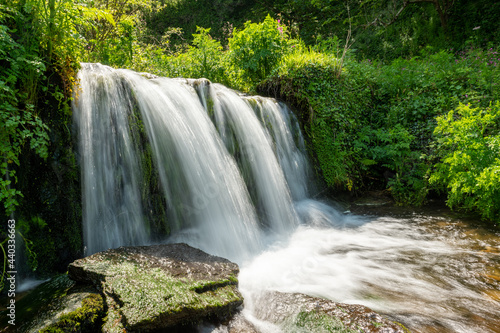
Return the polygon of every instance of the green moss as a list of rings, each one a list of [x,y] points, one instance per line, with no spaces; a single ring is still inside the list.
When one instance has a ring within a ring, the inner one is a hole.
[[[220,312],[225,312],[225,307],[231,304],[243,302],[241,296],[236,289],[234,280],[226,279],[215,281],[192,281],[185,279],[178,279],[168,275],[162,270],[157,268],[145,271],[136,265],[128,263],[124,263],[108,270],[106,283],[111,287],[114,295],[119,295],[120,312],[127,318],[127,323],[133,327],[145,325],[164,316],[169,316],[172,324],[176,324],[182,319],[188,319],[189,314],[195,311],[208,314]]]
[[[60,316],[57,322],[40,331],[42,333],[54,333],[77,332],[87,332],[91,333],[99,331],[102,324],[102,319],[105,313],[104,308],[104,304],[102,296],[98,294],[92,294],[82,299],[82,306],[76,310],[67,314]]]
[[[405,333],[411,333],[404,325],[398,322],[393,322],[402,328]]]
[[[293,319],[288,321],[285,325],[284,329],[286,332],[295,333],[317,332],[318,333],[334,332],[341,333],[353,333],[358,331],[351,330],[345,327],[343,323],[337,318],[318,312],[313,312],[303,311],[298,314]]]
[[[140,181],[141,205],[143,208],[143,215],[146,225],[150,230],[150,234],[160,238],[170,233],[170,228],[166,217],[167,213],[165,197],[161,190],[159,173],[153,158],[153,154],[151,145],[149,141],[139,107],[131,92],[131,98],[133,104],[128,116],[130,128],[130,135],[137,152],[141,152],[139,157],[142,180]]]
[[[59,300],[62,299],[75,284],[75,282],[71,280],[65,275],[60,275],[40,285],[35,289],[20,299],[16,303],[16,321],[25,324],[29,327],[30,321],[42,312],[49,312],[54,305],[59,303]],[[8,326],[7,322],[8,318],[3,312],[0,312],[0,327],[4,326]]]

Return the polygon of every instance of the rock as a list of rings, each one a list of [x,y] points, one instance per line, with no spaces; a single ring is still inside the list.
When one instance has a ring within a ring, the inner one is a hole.
[[[394,203],[388,191],[367,191],[362,197],[358,198],[351,203],[355,206],[378,207],[383,206],[390,205]]]
[[[250,322],[240,313],[239,313],[233,317],[227,324],[227,332],[230,333],[259,333],[259,332],[254,325]]]
[[[77,260],[69,265],[68,272],[71,279],[86,283],[91,283],[100,288],[105,296],[108,309],[108,314],[103,328],[103,332],[123,332],[124,327],[127,331],[138,331],[145,332],[185,324],[192,324],[207,318],[224,318],[233,312],[242,304],[243,300],[237,286],[238,266],[224,258],[213,256],[184,244],[167,244],[154,246],[124,247],[100,252],[85,258]]]
[[[80,332],[94,332],[99,331],[102,324],[102,319],[104,316],[104,302],[102,297],[93,287],[86,285],[78,285],[69,279],[67,275],[62,275],[40,285],[17,302],[16,322],[18,323],[17,332],[68,332],[75,328]]]
[[[391,321],[383,317],[379,314],[364,306],[360,305],[337,303],[326,299],[318,298],[296,293],[265,292],[254,300],[258,306],[254,311],[255,318],[277,324],[282,327],[284,332],[352,332],[377,333],[406,333],[410,332],[402,325]]]

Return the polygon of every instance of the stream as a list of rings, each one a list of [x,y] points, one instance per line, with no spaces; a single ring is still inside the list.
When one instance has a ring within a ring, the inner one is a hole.
[[[395,207],[382,207],[354,206],[356,214],[341,215],[327,205],[311,201],[299,203],[298,206],[309,206],[307,211],[315,212],[304,218],[309,224],[300,226],[289,239],[273,246],[242,268],[240,275],[240,286],[246,299],[245,308],[246,314],[262,331],[277,332],[276,328],[253,318],[252,311],[260,304],[252,304],[252,299],[264,290],[275,290],[285,292],[299,292],[344,303],[363,304],[403,324],[413,332],[467,333],[476,332],[500,332],[500,233],[471,218],[460,218],[446,208],[435,206],[416,211]]]

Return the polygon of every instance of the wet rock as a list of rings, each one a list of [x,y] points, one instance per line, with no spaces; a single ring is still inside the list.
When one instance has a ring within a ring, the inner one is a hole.
[[[225,318],[235,311],[242,303],[243,299],[237,288],[237,275],[239,270],[237,265],[223,258],[213,256],[184,244],[169,244],[165,245],[134,247],[125,247],[104,251],[76,261],[69,265],[68,274],[73,280],[93,284],[100,288],[106,299],[108,312],[103,329],[104,332],[140,331],[145,332],[185,324],[192,324],[207,318]]]
[[[233,317],[227,324],[227,332],[230,333],[257,333],[259,332],[252,323],[247,320],[241,313],[239,313]]]
[[[223,323],[215,325],[207,326],[205,327],[209,329],[198,329],[197,332],[206,332],[229,333],[261,333],[251,322],[247,320],[241,312],[238,312],[227,321]]]
[[[254,310],[254,314],[258,319],[268,321],[279,325],[287,332],[354,332],[377,333],[407,333],[409,332],[403,325],[393,322],[364,306],[358,305],[338,303],[328,300],[295,293],[267,292],[258,297],[255,301],[259,306]]]
[[[357,206],[364,207],[362,206],[369,207],[378,207],[390,205],[394,203],[388,191],[367,191],[362,197],[358,198],[352,202],[352,205]]]
[[[17,302],[16,322],[18,323],[17,332],[68,332],[77,327],[80,332],[94,332],[99,331],[102,324],[102,319],[104,316],[104,302],[100,293],[93,287],[86,285],[77,285],[64,274],[42,284],[28,294]]]

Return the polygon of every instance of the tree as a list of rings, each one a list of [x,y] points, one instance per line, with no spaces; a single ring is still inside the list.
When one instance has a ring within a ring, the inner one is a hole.
[[[443,31],[447,31],[449,16],[451,9],[455,3],[455,0],[391,0],[386,5],[386,10],[380,11],[377,9],[379,12],[374,19],[370,22],[364,25],[365,28],[379,25],[386,27],[392,24],[396,21],[406,8],[416,4],[429,3],[433,5],[437,13],[438,13]],[[361,3],[361,7],[376,8],[380,8],[382,4],[380,0],[366,0]]]

